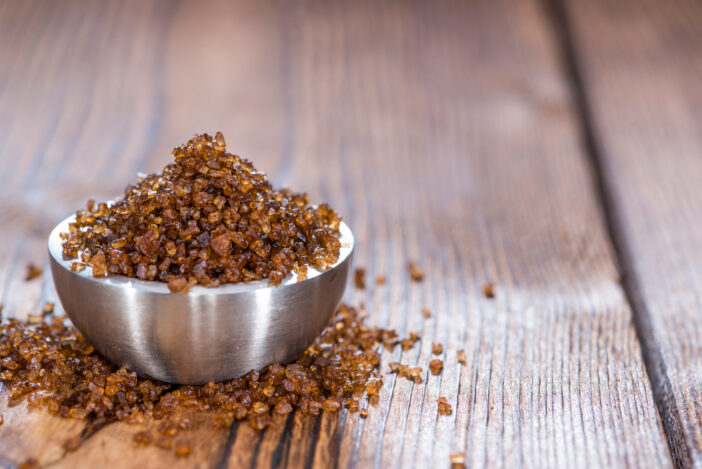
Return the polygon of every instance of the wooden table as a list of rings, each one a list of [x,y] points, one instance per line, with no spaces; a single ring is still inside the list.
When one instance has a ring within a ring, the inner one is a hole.
[[[26,263],[46,264],[45,240],[52,225],[91,198],[108,199],[119,193],[138,171],[153,172],[168,162],[170,149],[197,132],[222,130],[232,150],[250,158],[279,185],[289,185],[337,208],[353,228],[358,241],[357,260],[371,279],[385,274],[388,284],[349,293],[348,302],[366,304],[370,323],[421,333],[419,348],[382,352],[384,374],[390,361],[427,364],[433,342],[444,343],[446,368],[420,385],[388,375],[379,400],[365,420],[354,414],[324,415],[318,419],[294,414],[280,427],[259,433],[242,424],[222,431],[196,421],[194,455],[182,460],[159,448],[137,448],[131,437],[141,426],[114,422],[88,435],[81,420],[60,419],[24,405],[7,407],[7,392],[0,392],[0,466],[13,467],[30,457],[49,467],[448,467],[450,454],[465,453],[469,467],[702,467],[702,9],[700,1],[516,0],[415,2],[326,1],[68,2],[6,0],[0,3],[0,297],[6,315],[25,317],[56,297],[49,278],[24,282]],[[405,267],[412,258],[427,271],[424,283],[409,283]],[[452,416],[436,416],[436,398],[445,395],[454,408]],[[79,433],[85,441],[78,451],[65,453],[62,442]],[[485,299],[481,287],[493,282],[497,298]],[[456,363],[457,349],[467,350],[467,365]],[[426,306],[434,313],[427,321],[420,312]]]

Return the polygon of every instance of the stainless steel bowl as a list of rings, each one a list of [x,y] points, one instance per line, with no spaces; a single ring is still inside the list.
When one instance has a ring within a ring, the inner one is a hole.
[[[342,248],[338,262],[331,269],[321,272],[310,268],[307,279],[298,282],[294,275],[287,277],[280,286],[270,286],[266,280],[247,283],[224,285],[215,288],[193,287],[188,294],[171,294],[165,283],[117,276],[94,278],[89,267],[78,273],[71,271],[69,266],[74,260],[64,260],[59,233],[66,232],[73,217],[69,217],[54,228],[48,241],[52,274],[59,298],[70,319],[102,355],[116,364],[126,366],[141,375],[172,383],[196,384],[233,378],[272,363],[284,363],[297,358],[325,327],[341,301],[351,270],[354,239],[349,227],[343,223],[340,227]]]

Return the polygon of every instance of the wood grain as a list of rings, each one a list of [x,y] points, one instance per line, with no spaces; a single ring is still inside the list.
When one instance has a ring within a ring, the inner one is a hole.
[[[699,296],[702,286],[702,227],[699,223],[702,203],[699,187],[702,179],[702,124],[699,113],[702,108],[702,5],[694,1],[657,2],[611,2],[595,1],[568,2],[568,10],[584,92],[591,111],[592,133],[601,166],[611,211],[615,216],[614,228],[627,269],[627,281],[636,309],[637,325],[645,346],[645,354],[654,385],[654,391],[676,459],[680,465],[702,467],[702,359],[702,301]]]
[[[47,3],[0,4],[0,60],[0,130],[1,224],[6,228],[0,253],[0,294],[7,313],[22,316],[53,295],[49,279],[24,284],[23,267],[28,260],[44,262],[44,239],[52,224],[90,197],[108,198],[121,190],[137,170],[154,171],[168,162],[169,150],[195,132],[223,130],[232,149],[253,159],[276,183],[308,191],[314,201],[328,201],[344,215],[357,236],[357,263],[367,268],[369,280],[385,274],[388,284],[349,293],[348,301],[365,303],[371,323],[420,333],[423,341],[411,351],[383,351],[383,374],[392,360],[427,367],[433,342],[444,343],[444,372],[418,385],[390,376],[365,420],[357,414],[325,415],[317,419],[293,414],[277,428],[259,434],[242,425],[220,431],[209,428],[206,414],[194,424],[195,454],[180,461],[161,449],[136,447],[130,436],[140,428],[114,422],[88,437],[78,452],[63,454],[61,444],[71,431],[81,431],[74,421],[60,421],[61,430],[42,434],[43,413],[0,404],[7,423],[0,428],[0,456],[11,465],[31,456],[55,468],[82,465],[264,467],[447,467],[450,454],[465,452],[470,467],[555,467],[668,466],[671,462],[641,356],[630,309],[621,286],[579,132],[578,121],[549,19],[541,5],[531,1],[363,2],[217,2],[66,3],[59,8]],[[424,283],[411,282],[406,271],[411,258],[427,271]],[[436,398],[444,395],[454,407],[452,416],[437,416]],[[496,299],[485,299],[481,287],[494,282]],[[457,349],[466,350],[469,362],[462,367],[455,358]],[[423,306],[433,311],[430,320],[422,317]]]

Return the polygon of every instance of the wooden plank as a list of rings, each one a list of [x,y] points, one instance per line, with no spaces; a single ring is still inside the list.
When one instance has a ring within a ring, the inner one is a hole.
[[[114,462],[131,466],[327,466],[447,466],[451,454],[465,452],[470,466],[592,467],[669,465],[670,461],[636,337],[595,196],[587,159],[579,143],[577,121],[548,19],[536,1],[499,0],[492,2],[217,2],[113,4],[67,4],[49,13],[29,2],[0,16],[0,57],[9,65],[0,74],[0,172],[7,187],[1,194],[0,219],[11,241],[0,246],[0,293],[11,314],[19,314],[41,303],[21,279],[24,263],[39,252],[50,226],[89,196],[111,197],[139,170],[153,171],[167,163],[170,148],[196,131],[224,131],[231,148],[251,158],[278,183],[308,191],[314,201],[327,200],[345,216],[357,235],[359,264],[368,269],[369,289],[351,292],[350,302],[365,302],[372,323],[420,333],[422,341],[414,350],[383,351],[383,373],[391,360],[427,366],[433,341],[443,343],[445,368],[440,376],[425,375],[421,386],[390,376],[366,420],[353,413],[316,418],[294,415],[260,435],[243,426],[225,430],[212,430],[204,417],[193,428],[195,455],[179,461],[157,448],[138,448],[130,439],[138,427],[112,423],[92,435],[78,451],[65,455],[59,450],[66,432],[39,433],[43,413],[26,419],[21,408],[1,408],[7,422],[0,430],[0,455],[13,464],[30,455],[56,467],[94,466]],[[407,260],[414,258],[427,273],[424,283],[409,282]],[[436,398],[444,395],[454,407],[452,416],[437,416]],[[493,281],[498,296],[493,300],[483,298],[482,286]],[[17,104],[24,99],[47,111],[40,116]],[[17,434],[26,449],[10,451],[10,434]],[[23,54],[7,43],[4,34],[26,45]],[[457,364],[456,350],[466,350],[468,364]],[[387,285],[373,285],[376,275],[386,275]],[[25,28],[12,27],[13,18],[25,18]],[[422,317],[423,306],[433,311],[430,320]],[[52,80],[60,69],[65,81]]]
[[[5,3],[0,18],[0,133],[0,221],[2,227],[0,255],[0,302],[4,307],[3,314],[22,318],[39,311],[45,301],[58,302],[49,274],[30,282],[24,282],[26,265],[31,262],[49,269],[46,254],[46,237],[54,224],[83,204],[87,197],[102,199],[115,197],[132,177],[147,149],[153,144],[152,123],[159,118],[158,87],[159,57],[171,8],[162,2],[139,2],[126,7],[117,3],[56,5],[50,2]],[[66,453],[63,443],[78,436],[86,440],[85,449],[98,456],[91,461],[108,461],[101,453],[92,450],[91,439],[83,421],[56,418],[23,404],[8,408],[7,392],[2,392],[0,407],[5,422],[0,428],[0,465],[12,466],[32,458],[45,465],[61,461],[71,464],[71,455]],[[136,448],[130,437],[138,428],[124,425],[119,441],[133,452]],[[147,461],[170,455],[162,450],[151,448],[136,453]],[[124,454],[119,445],[112,445],[112,458],[124,459]],[[110,441],[110,430],[101,434],[101,446]],[[92,455],[83,461],[90,466]]]
[[[575,51],[592,120],[592,132],[614,221],[613,226],[627,270],[627,284],[636,307],[637,326],[644,341],[647,365],[653,379],[655,396],[677,461],[687,466],[702,467],[702,315],[702,253],[702,230],[699,222],[702,204],[699,186],[702,175],[702,125],[700,117],[702,102],[702,4],[694,1],[659,2],[653,1],[631,1],[613,2],[593,0],[584,2],[568,1],[568,16],[574,38]]]

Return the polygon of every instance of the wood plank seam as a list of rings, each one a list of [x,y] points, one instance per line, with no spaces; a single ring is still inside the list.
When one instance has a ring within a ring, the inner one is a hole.
[[[567,9],[562,0],[545,0],[544,4],[560,44],[561,62],[571,87],[574,104],[580,126],[580,134],[585,152],[589,162],[596,196],[599,200],[604,216],[606,229],[614,250],[613,257],[620,275],[622,287],[627,301],[632,309],[634,326],[642,347],[643,360],[651,385],[655,403],[667,438],[668,449],[676,467],[691,467],[692,463],[689,449],[684,437],[681,420],[672,392],[672,388],[660,349],[656,344],[652,333],[650,315],[641,297],[636,292],[641,291],[632,263],[632,255],[626,241],[621,224],[622,217],[613,196],[612,185],[614,181],[610,180],[603,166],[604,150],[596,138],[593,129],[593,117],[573,36]]]
[[[216,466],[217,469],[223,469],[227,467],[228,460],[231,454],[232,448],[233,443],[235,439],[239,424],[238,422],[233,422],[229,430],[229,434],[223,449],[222,454]]]

